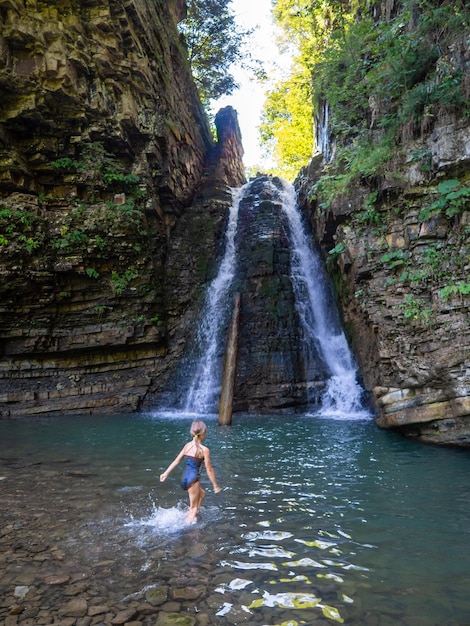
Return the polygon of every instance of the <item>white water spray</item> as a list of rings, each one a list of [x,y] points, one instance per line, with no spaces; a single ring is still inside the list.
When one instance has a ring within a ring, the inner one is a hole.
[[[201,354],[185,401],[185,411],[193,413],[206,413],[215,409],[220,388],[220,377],[221,372],[217,370],[220,339],[220,332],[223,327],[227,311],[228,294],[234,278],[236,267],[235,237],[237,229],[239,204],[244,192],[245,186],[235,190],[227,226],[224,255],[217,274],[210,285],[206,295],[197,336],[198,348]]]
[[[356,367],[344,333],[341,328],[338,320],[331,315],[331,304],[322,263],[319,255],[314,252],[302,220],[294,187],[285,182],[282,194],[283,208],[289,222],[291,242],[291,274],[296,300],[296,306],[307,338],[314,342],[318,348],[330,373],[325,392],[322,399],[322,415],[338,415],[365,414],[361,401],[362,390],[356,379]]]

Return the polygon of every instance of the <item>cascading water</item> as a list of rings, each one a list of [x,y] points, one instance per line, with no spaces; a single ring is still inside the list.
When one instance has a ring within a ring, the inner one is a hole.
[[[333,158],[335,151],[335,143],[332,139],[330,133],[329,119],[330,115],[330,105],[326,102],[322,102],[315,117],[315,152],[323,155],[323,159],[325,163],[329,163]]]
[[[217,274],[207,291],[197,334],[197,358],[186,372],[191,381],[183,407],[185,412],[198,414],[215,413],[220,393],[223,352],[226,340],[223,331],[227,326],[232,306],[232,294],[236,281],[246,313],[245,325],[250,324],[254,315],[259,317],[258,326],[251,325],[239,358],[239,373],[245,397],[241,398],[250,410],[250,403],[258,402],[259,407],[275,407],[275,401],[282,408],[282,385],[304,385],[303,404],[320,406],[324,415],[340,415],[364,414],[361,402],[362,390],[356,379],[356,367],[339,320],[320,256],[313,249],[310,236],[303,225],[294,187],[279,180],[266,177],[252,182],[235,191],[226,232],[224,254]],[[268,274],[261,274],[254,257],[261,250],[261,266],[273,255],[285,254],[278,248],[269,248],[270,242],[274,242],[284,228],[286,235],[286,270],[274,265]],[[282,343],[285,338],[286,319],[294,319],[285,311],[287,300],[280,300],[281,296],[274,284],[283,270],[292,295],[291,308],[297,318],[295,333]],[[261,210],[264,218],[277,225],[271,233],[264,221],[255,228]],[[285,367],[279,363],[290,363],[290,357],[303,366],[298,368]],[[291,406],[302,406],[301,397],[293,400]],[[261,403],[255,397],[261,390],[262,398]],[[301,341],[295,341],[295,334],[303,336]],[[248,292],[248,274],[252,278]],[[267,329],[268,335],[259,334]]]
[[[220,389],[220,357],[221,331],[225,324],[229,311],[227,305],[229,300],[228,296],[235,276],[236,262],[235,237],[237,229],[239,203],[244,191],[243,187],[234,192],[232,204],[230,210],[226,233],[225,248],[224,254],[217,274],[209,286],[205,299],[199,327],[197,333],[197,343],[200,356],[196,365],[196,370],[189,387],[184,406],[185,411],[193,413],[204,413],[214,411]]]
[[[342,330],[330,295],[320,257],[314,251],[302,220],[294,187],[285,183],[283,190],[283,209],[289,221],[291,241],[291,273],[296,299],[296,304],[306,337],[307,362],[308,364],[309,340],[314,341],[319,348],[330,374],[322,400],[322,414],[339,414],[364,413],[361,400],[362,390],[356,379],[356,367],[345,336]]]

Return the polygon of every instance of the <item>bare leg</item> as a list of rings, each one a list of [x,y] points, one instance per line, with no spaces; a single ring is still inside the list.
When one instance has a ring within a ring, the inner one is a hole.
[[[196,521],[200,505],[200,493],[201,489],[198,481],[191,486],[188,490],[189,502],[189,508],[186,516],[186,520],[189,524]]]
[[[199,492],[199,497],[197,505],[197,513],[198,515],[203,501],[206,495],[204,490],[200,487]]]

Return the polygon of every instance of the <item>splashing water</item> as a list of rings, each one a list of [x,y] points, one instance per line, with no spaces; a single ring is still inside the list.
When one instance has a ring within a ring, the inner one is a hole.
[[[319,348],[330,374],[322,400],[322,415],[336,416],[356,414],[362,418],[366,415],[361,403],[362,389],[357,381],[355,364],[344,333],[337,318],[320,257],[314,251],[303,223],[297,201],[296,193],[293,185],[284,183],[282,195],[282,206],[289,222],[291,242],[291,273],[296,299],[296,305],[306,337]],[[307,364],[311,358],[313,345],[309,346],[307,341],[306,352]]]
[[[161,533],[165,535],[169,535],[177,533],[188,527],[186,520],[187,506],[186,509],[181,506],[176,506],[168,508],[157,507],[154,503],[152,511],[149,515],[139,519],[132,518],[129,522],[125,524],[126,528],[134,529],[138,531],[145,529],[157,533]]]
[[[134,517],[132,514],[129,520],[123,524],[123,528],[133,537],[139,547],[147,551],[157,539],[161,546],[166,543],[174,541],[178,537],[185,533],[194,529],[200,530],[213,523],[219,518],[220,512],[218,508],[214,506],[205,506],[197,521],[187,522],[188,505],[180,502],[175,506],[167,508],[161,506],[157,506],[155,502],[152,502],[152,506],[150,511],[141,517]]]
[[[216,368],[220,360],[217,357],[219,350],[221,330],[227,317],[227,297],[235,275],[236,263],[235,237],[237,229],[239,204],[244,192],[245,187],[235,190],[228,221],[225,251],[217,275],[208,288],[201,318],[201,325],[198,331],[198,346],[202,357],[198,360],[196,372],[192,379],[185,402],[185,411],[198,414],[210,411],[216,404],[220,386],[220,368]]]

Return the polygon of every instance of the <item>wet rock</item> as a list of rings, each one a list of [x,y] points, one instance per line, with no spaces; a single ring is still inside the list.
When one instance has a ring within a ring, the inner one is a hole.
[[[35,573],[32,567],[33,563],[30,557],[29,553],[23,551],[15,552],[14,556],[12,555],[14,560],[26,560],[28,563],[28,568],[14,576],[13,582],[17,585],[32,585],[34,581],[35,577]]]
[[[96,564],[96,568],[109,568],[109,566],[111,566],[115,564],[115,560],[108,559],[100,562]]]
[[[288,220],[282,208],[280,187],[272,183],[271,177],[259,177],[253,182],[240,202],[236,244],[238,251],[236,281],[242,294],[237,373],[234,395],[234,411],[257,411],[282,410],[289,407],[306,405],[308,400],[307,381],[315,382],[322,386],[327,375],[323,362],[313,348],[314,356],[306,359],[303,348],[304,342],[293,283],[291,279],[291,249]]]
[[[92,606],[88,608],[88,615],[92,617],[94,617],[98,615],[107,613],[109,611],[109,607],[105,605],[98,605],[96,606]]]
[[[22,605],[14,604],[16,605],[11,606],[9,611],[10,615],[17,615],[21,614],[24,610],[24,606]]]
[[[75,582],[75,583],[68,585],[64,591],[64,594],[68,596],[74,596],[84,592],[88,585],[84,582]]]
[[[181,610],[181,603],[173,601],[169,601],[160,606],[161,610],[167,613],[179,613]]]
[[[70,579],[69,575],[65,573],[61,573],[63,574],[54,574],[48,575],[44,578],[44,582],[49,585],[59,585],[67,583]]]
[[[142,603],[137,606],[137,611],[139,615],[150,615],[155,613],[159,611],[155,606],[150,603],[146,602]]]
[[[87,614],[88,610],[88,604],[86,600],[82,598],[74,598],[65,605],[59,609],[59,614],[68,617],[83,617]]]
[[[196,622],[195,618],[188,616],[171,613],[160,612],[155,626],[195,626]]]
[[[15,587],[13,595],[20,600],[22,600],[27,594],[30,588],[29,586],[20,585],[20,586]]]
[[[137,612],[135,608],[129,608],[131,609],[123,610],[119,611],[115,617],[111,620],[111,624],[116,625],[121,625],[127,623],[135,617]]]
[[[167,600],[168,596],[168,586],[160,586],[158,587],[153,587],[147,590],[145,594],[145,598],[148,603],[154,606],[162,605]]]
[[[85,478],[93,476],[93,474],[92,473],[85,470],[70,470],[72,471],[67,471],[66,474],[67,476],[74,477]]]
[[[49,549],[47,545],[42,543],[37,543],[39,544],[33,544],[29,547],[29,551],[35,554],[37,554],[45,551]]]
[[[172,595],[173,599],[178,601],[190,600],[194,600],[202,596],[206,591],[206,587],[202,585],[196,585],[198,586],[178,588],[172,590]]]
[[[194,558],[197,558],[203,555],[207,552],[208,548],[207,544],[200,542],[198,542],[191,546],[189,550],[188,555]]]

